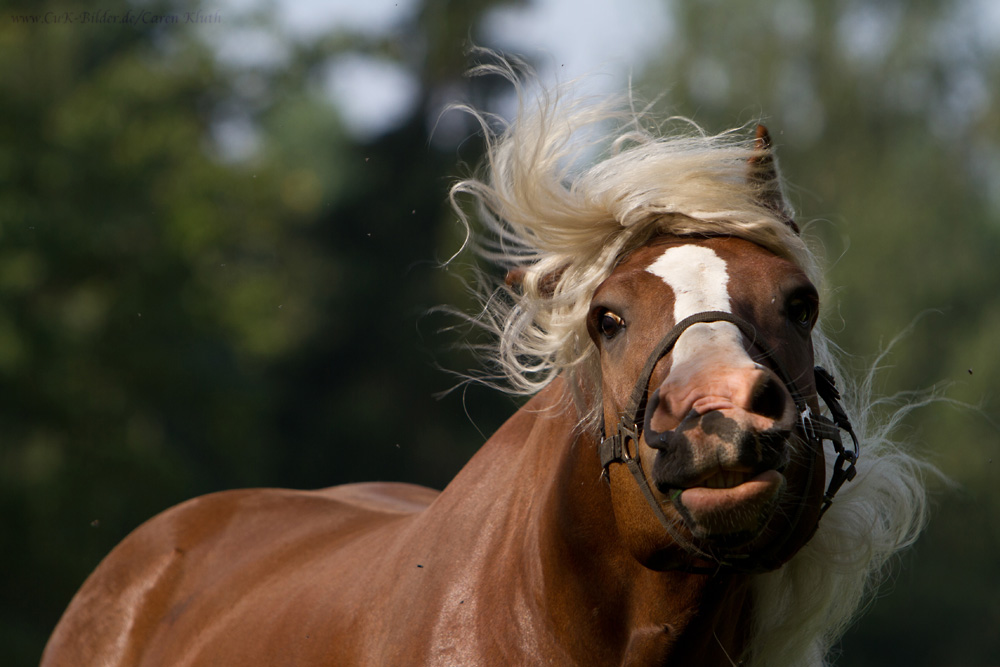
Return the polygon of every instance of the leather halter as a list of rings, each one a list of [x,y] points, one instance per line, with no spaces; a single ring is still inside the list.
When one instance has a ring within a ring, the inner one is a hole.
[[[778,566],[757,562],[750,556],[735,556],[722,557],[702,551],[688,538],[681,535],[676,525],[666,517],[643,472],[639,452],[639,441],[643,434],[644,421],[639,418],[644,413],[648,397],[648,387],[654,368],[663,357],[670,353],[680,336],[691,326],[698,323],[727,322],[736,326],[760,353],[759,360],[764,361],[786,386],[793,400],[798,417],[799,435],[813,452],[821,450],[824,439],[831,441],[837,454],[832,475],[824,495],[817,523],[830,506],[834,497],[843,484],[856,476],[856,463],[860,454],[859,443],[848,417],[839,402],[841,397],[832,375],[820,366],[814,368],[816,392],[828,407],[832,419],[813,413],[795,382],[771,350],[758,338],[756,328],[745,320],[729,312],[705,311],[682,319],[666,334],[648,359],[636,382],[627,406],[617,425],[616,432],[608,437],[606,430],[599,446],[599,451],[604,478],[608,479],[608,468],[613,463],[624,463],[633,476],[656,517],[672,539],[692,556],[716,562],[720,566],[743,572],[758,572],[773,569]],[[714,572],[718,568],[705,568],[682,562],[680,569],[696,572]],[[845,449],[839,430],[847,431],[853,442],[853,451]],[[648,423],[644,428],[652,434]]]

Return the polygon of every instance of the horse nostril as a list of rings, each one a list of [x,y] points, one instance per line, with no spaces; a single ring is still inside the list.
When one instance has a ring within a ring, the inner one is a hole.
[[[751,412],[778,421],[784,416],[787,408],[787,396],[779,381],[770,374],[765,374],[762,379],[755,387],[751,398],[749,407]]]

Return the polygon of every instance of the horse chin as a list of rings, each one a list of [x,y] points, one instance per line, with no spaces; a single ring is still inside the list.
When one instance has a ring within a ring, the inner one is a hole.
[[[784,476],[776,470],[767,470],[740,484],[726,488],[691,487],[672,494],[674,507],[681,516],[693,537],[714,547],[730,549],[750,543],[759,537],[772,518],[787,484]]]

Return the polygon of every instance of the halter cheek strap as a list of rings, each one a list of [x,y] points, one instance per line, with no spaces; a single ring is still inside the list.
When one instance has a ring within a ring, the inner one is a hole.
[[[639,455],[639,444],[643,429],[641,417],[647,404],[648,386],[654,369],[658,362],[671,351],[679,338],[689,327],[697,323],[728,322],[738,327],[786,386],[795,404],[802,438],[813,452],[821,450],[823,440],[830,440],[837,454],[831,479],[824,494],[818,521],[830,506],[834,497],[843,484],[856,476],[855,466],[860,454],[859,443],[846,413],[839,402],[841,397],[832,375],[820,366],[814,368],[815,391],[828,407],[833,420],[812,412],[797,385],[771,350],[758,339],[755,327],[740,317],[724,311],[706,311],[684,318],[665,335],[648,359],[636,382],[625,410],[619,420],[615,432],[609,436],[605,433],[598,448],[604,477],[608,479],[608,468],[613,463],[623,463],[635,479],[643,495],[660,523],[671,538],[692,556],[710,560],[739,571],[752,572],[774,569],[770,564],[755,562],[748,556],[721,557],[707,553],[681,534],[675,522],[667,518],[648,483]],[[853,442],[853,451],[845,450],[840,430],[847,431]],[[688,564],[680,568],[703,573],[707,569]]]
[[[827,406],[833,418],[833,422],[816,414],[803,421],[803,429],[809,441],[822,443],[822,440],[831,440],[837,455],[830,481],[824,496],[819,518],[820,519],[833,502],[833,498],[845,482],[852,481],[857,475],[856,464],[860,454],[860,446],[850,421],[840,402],[841,395],[836,386],[834,377],[824,368],[816,366],[814,371],[817,393]],[[853,445],[853,450],[849,451],[845,449],[839,433],[841,429],[850,435]]]

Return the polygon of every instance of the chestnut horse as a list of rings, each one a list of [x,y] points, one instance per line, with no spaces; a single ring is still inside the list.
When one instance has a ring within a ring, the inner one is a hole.
[[[819,303],[810,257],[781,197],[765,131],[750,143],[727,136],[663,138],[629,124],[609,157],[575,176],[548,158],[565,157],[564,133],[593,121],[598,115],[550,100],[491,137],[488,179],[462,181],[454,189],[480,198],[484,222],[502,234],[506,250],[483,251],[511,269],[491,312],[502,344],[495,360],[533,397],[496,432],[442,492],[400,483],[353,484],[316,491],[262,489],[229,491],[192,499],[136,528],[101,564],[75,596],[46,648],[42,665],[665,665],[817,664],[856,609],[869,574],[917,531],[924,493],[905,455],[866,451],[861,463],[874,462],[830,504],[839,487],[853,477],[857,443],[829,374],[813,368],[827,350],[815,328]],[[883,499],[901,493],[903,504]]]

